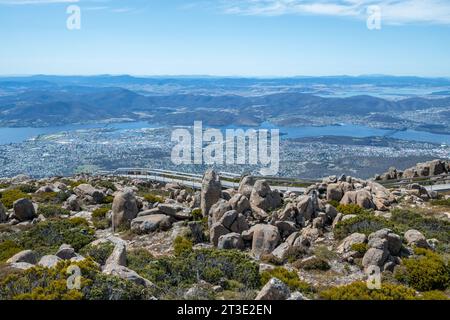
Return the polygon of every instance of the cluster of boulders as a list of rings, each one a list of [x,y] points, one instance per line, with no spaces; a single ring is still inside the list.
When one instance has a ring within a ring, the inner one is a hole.
[[[13,268],[22,270],[26,270],[35,266],[40,266],[48,268],[52,268],[56,266],[60,261],[65,260],[69,260],[73,262],[78,262],[84,260],[84,257],[75,252],[75,250],[69,245],[63,244],[54,255],[45,255],[38,259],[38,254],[32,250],[25,250],[18,253],[13,256],[6,261]]]
[[[432,177],[450,173],[450,161],[440,160],[434,160],[418,164],[415,166],[407,169],[403,171],[397,169],[393,167],[386,172],[380,175],[375,175],[375,180],[379,180],[384,181],[393,180],[408,179],[424,177]]]

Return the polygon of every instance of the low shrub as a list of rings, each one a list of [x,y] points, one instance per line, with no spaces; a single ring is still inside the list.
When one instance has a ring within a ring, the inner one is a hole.
[[[148,252],[138,251],[130,251],[128,255],[128,267],[136,271],[137,273],[151,281],[161,289],[160,294],[167,298],[180,298],[179,294],[180,290],[188,288],[202,280],[215,285],[221,284],[224,281],[228,281],[232,280],[242,284],[242,290],[251,289],[256,289],[260,287],[260,277],[258,265],[253,261],[243,252],[236,250],[198,249],[194,250],[180,256],[174,257],[169,256],[156,258],[152,257]]]
[[[450,300],[449,296],[447,296],[444,292],[436,290],[432,291],[422,292],[420,299],[423,300]]]
[[[17,200],[21,199],[22,198],[27,198],[31,199],[31,197],[26,193],[18,189],[9,189],[0,193],[0,202],[2,202],[5,207],[9,209],[13,208],[13,203]]]
[[[419,291],[445,290],[450,284],[450,267],[440,255],[430,250],[419,248],[415,248],[415,255],[410,258],[403,260],[403,267],[397,268],[395,274],[395,278],[399,281],[408,285]]]
[[[62,208],[62,207],[54,205],[39,205],[38,210],[38,215],[42,214],[44,217],[49,218],[58,217],[62,215],[70,215],[70,211]]]
[[[441,242],[440,246],[444,252],[450,253],[450,222],[445,220],[432,217],[427,217],[417,212],[410,210],[394,209],[392,212],[391,222],[395,224],[397,230],[401,233],[405,232],[410,229],[415,229],[421,231],[428,239],[435,238]]]
[[[86,257],[89,257],[93,259],[93,260],[101,265],[104,265],[106,261],[111,254],[114,248],[114,245],[110,242],[105,242],[96,245],[92,245],[90,244],[86,246],[80,250],[80,254]]]
[[[113,203],[114,199],[114,197],[110,195],[106,196],[105,196],[102,201],[103,204],[109,204]]]
[[[362,256],[366,253],[369,248],[369,246],[365,243],[355,243],[351,245],[351,249],[352,251],[356,251],[360,256]]]
[[[106,216],[110,209],[109,207],[102,207],[95,209],[92,213],[92,221],[96,229],[106,229],[110,227],[111,226],[111,222]]]
[[[96,188],[97,187],[102,188],[109,189],[115,192],[117,189],[114,183],[110,181],[106,180],[102,180],[95,183]]]
[[[11,240],[6,240],[2,242],[0,242],[0,263],[4,262],[10,258],[14,255],[23,250],[24,249],[15,242]]]
[[[192,210],[192,219],[195,221],[201,221],[203,218],[202,210],[199,208],[195,208],[197,209]]]
[[[353,214],[357,215],[365,213],[369,212],[368,211],[361,207],[355,204],[339,204],[336,208],[338,212],[340,212],[345,215]]]
[[[32,226],[29,230],[24,231],[18,234],[11,234],[9,240],[16,242],[21,247],[25,249],[31,249],[37,251],[40,255],[49,254],[53,254],[61,244],[69,244],[77,251],[94,240],[94,230],[88,227],[88,224],[86,220],[81,218],[74,218],[72,219],[52,219],[44,221]]]
[[[356,232],[363,233],[367,235],[383,228],[393,228],[393,224],[389,221],[381,217],[377,217],[371,214],[367,213],[362,213],[362,214],[344,221],[340,221],[336,226],[334,230],[334,235],[336,239],[341,240],[351,234]]]
[[[348,285],[330,288],[319,293],[319,298],[326,300],[412,300],[417,298],[414,290],[405,286],[386,283],[382,283],[381,289],[369,289],[365,282],[355,282]]]
[[[13,272],[0,281],[0,300],[78,300],[82,299],[91,300],[130,300],[147,299],[151,296],[149,290],[143,287],[117,277],[103,274],[98,266],[91,259],[87,259],[81,262],[73,263],[69,261],[62,261],[54,268],[45,268],[37,266],[24,271]],[[70,275],[67,271],[70,265],[75,265],[79,267],[81,272],[81,290],[69,289],[67,285],[67,280]]]
[[[16,188],[25,193],[35,193],[38,189],[35,185],[31,184],[22,184],[18,186]]]
[[[309,284],[305,282],[300,280],[296,272],[294,271],[289,271],[282,267],[276,267],[276,268],[262,272],[261,277],[261,285],[264,286],[270,279],[275,277],[284,283],[289,287],[291,291],[312,292],[312,288]]]
[[[33,200],[40,203],[53,204],[60,204],[64,202],[64,201],[68,199],[69,195],[62,191],[58,192],[46,192],[35,194],[33,196]]]
[[[174,241],[174,252],[175,256],[179,256],[185,254],[187,254],[192,251],[193,244],[192,241],[185,237],[178,236]]]
[[[450,207],[450,198],[448,199],[444,199],[432,200],[430,203],[433,205],[437,206],[441,206]]]
[[[324,259],[316,257],[315,257],[305,260],[297,260],[293,265],[294,267],[298,269],[311,270],[315,270],[326,271],[330,269],[331,268],[328,262]]]
[[[329,204],[336,208],[340,205],[340,202],[336,200],[329,200],[328,203]]]
[[[151,194],[146,194],[143,196],[145,200],[151,203],[162,203],[164,202],[164,198],[163,197]]]

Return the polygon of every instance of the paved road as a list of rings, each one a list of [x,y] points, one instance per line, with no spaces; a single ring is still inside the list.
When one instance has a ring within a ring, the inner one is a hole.
[[[171,178],[165,177],[157,175],[136,175],[118,174],[117,176],[124,177],[132,179],[136,179],[149,180],[167,183],[178,183],[187,187],[195,189],[201,189],[201,181],[193,181]],[[301,194],[305,192],[306,188],[297,187],[275,186],[271,186],[272,189],[276,189],[283,192],[292,192]],[[240,185],[238,183],[227,181],[222,180],[221,183],[225,189],[230,188],[236,188]]]
[[[443,185],[438,185],[426,186],[425,188],[429,191],[434,191],[441,192],[450,191],[450,184],[441,184]]]

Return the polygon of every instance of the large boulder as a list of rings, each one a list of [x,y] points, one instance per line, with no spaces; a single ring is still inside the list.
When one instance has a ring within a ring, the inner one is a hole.
[[[254,185],[253,189],[250,196],[250,205],[255,215],[259,218],[265,218],[268,216],[267,212],[274,209],[278,208],[282,203],[282,199],[280,193],[277,191],[272,191],[267,181],[263,180],[257,180]]]
[[[64,260],[69,260],[72,258],[76,257],[77,255],[73,247],[67,244],[62,244],[59,248],[56,254],[57,257]]]
[[[276,278],[271,278],[268,283],[264,286],[258,294],[255,300],[287,300],[290,296],[290,291],[286,284],[283,283],[283,282]]]
[[[136,218],[131,221],[131,230],[139,234],[148,234],[158,230],[167,230],[171,228],[172,224],[171,218],[169,216],[162,214],[154,214],[150,215],[141,216]]]
[[[252,247],[251,252],[254,257],[258,259],[263,255],[269,254],[276,248],[280,241],[280,237],[279,233],[278,228],[272,225],[264,224],[257,224],[249,229],[248,231],[243,232],[243,237],[248,239],[252,239]]]
[[[45,255],[47,256],[43,256],[38,263],[38,265],[47,268],[54,268],[62,259],[58,257],[55,255]]]
[[[37,255],[34,251],[30,250],[25,250],[16,254],[7,260],[7,263],[23,263],[36,264],[37,262]]]
[[[204,217],[208,216],[210,208],[221,198],[222,192],[222,186],[219,177],[215,171],[210,169],[206,171],[203,177],[202,183],[201,196],[201,201],[200,206]]]
[[[224,227],[232,231],[240,234],[244,231],[249,229],[248,223],[243,215],[235,210],[232,210],[227,212],[223,215],[219,221]]]
[[[217,222],[212,225],[210,229],[210,240],[213,245],[216,246],[218,245],[219,239],[222,236],[227,234],[231,232],[230,230],[225,227],[219,222]]]
[[[67,199],[63,205],[63,209],[64,208],[71,211],[81,211],[81,207],[79,201],[78,202],[78,197],[74,194]]]
[[[154,287],[154,284],[150,281],[149,280],[144,278],[139,275],[134,271],[130,269],[125,266],[114,264],[109,264],[104,267],[103,272],[105,274],[119,277],[120,278],[148,288],[150,288]]]
[[[358,233],[353,233],[345,238],[339,246],[338,246],[336,251],[341,254],[352,251],[352,246],[356,244],[361,244],[366,243],[368,237],[364,234]]]
[[[369,235],[368,239],[369,241],[369,246],[373,247],[373,243],[375,243],[376,239],[385,239],[387,242],[387,247],[390,254],[395,256],[399,254],[401,250],[402,246],[402,240],[400,236],[396,234],[391,230],[386,228],[379,230]]]
[[[309,221],[316,217],[319,207],[318,197],[316,192],[312,192],[308,195],[305,195],[300,197],[297,203],[297,207],[299,215],[298,215],[297,219],[297,223],[301,224],[299,220],[308,221]]]
[[[332,183],[327,186],[327,200],[329,201],[333,200],[336,201],[340,201],[342,198],[344,194],[344,193],[339,183]]]
[[[114,198],[112,209],[112,213],[113,227],[116,228],[123,226],[129,226],[130,222],[137,216],[139,210],[136,199],[132,190],[127,189],[122,192],[119,192]]]
[[[373,202],[372,195],[369,191],[365,190],[358,190],[356,191],[350,191],[346,192],[340,202],[340,203],[344,205],[351,204],[355,204],[363,208],[368,209],[374,209],[375,207],[374,203]]]
[[[239,213],[243,213],[251,209],[250,204],[250,203],[247,197],[243,195],[238,193],[239,194],[235,194],[229,201],[229,203],[232,209],[237,211]]]
[[[240,234],[236,233],[229,233],[219,237],[217,248],[218,246],[218,249],[237,249],[242,250],[244,247],[244,243],[242,238]]]
[[[417,230],[412,229],[405,232],[404,237],[408,245],[423,248],[430,248],[430,247],[425,237],[421,232]]]
[[[363,258],[362,261],[362,265],[366,268],[371,265],[377,266],[381,268],[383,266],[389,255],[388,250],[384,249],[374,248],[369,248],[367,252],[365,253]]]
[[[73,190],[76,195],[81,198],[85,201],[89,203],[97,204],[101,204],[103,202],[105,195],[102,190],[94,188],[92,185],[88,184],[81,184],[75,188]]]
[[[30,200],[26,198],[22,198],[17,200],[13,203],[14,215],[15,218],[20,221],[26,221],[34,219],[36,216],[36,212],[33,204]]]
[[[209,226],[219,221],[225,213],[231,210],[232,210],[231,206],[228,201],[227,201],[223,199],[220,199],[210,208],[209,213],[208,222]]]
[[[8,217],[6,213],[6,209],[2,203],[0,201],[0,223],[6,222],[8,219]]]
[[[238,190],[238,193],[243,195],[249,199],[254,185],[256,181],[257,180],[253,177],[249,176],[245,176],[240,182]]]
[[[126,247],[124,243],[125,242],[117,242],[114,247],[113,251],[106,261],[105,265],[113,265],[126,266],[127,260]]]

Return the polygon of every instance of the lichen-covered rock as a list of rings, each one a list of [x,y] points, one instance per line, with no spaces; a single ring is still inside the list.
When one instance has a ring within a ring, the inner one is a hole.
[[[131,230],[139,234],[148,234],[158,230],[167,230],[171,228],[172,224],[171,218],[169,216],[162,214],[152,214],[150,215],[140,216],[136,218],[131,221]]]
[[[209,213],[210,208],[221,198],[222,192],[222,188],[220,180],[218,174],[213,170],[207,170],[203,176],[201,194],[201,201],[200,205],[203,215],[203,216],[207,217]]]
[[[14,217],[18,220],[22,222],[24,221],[28,221],[34,219],[36,216],[36,212],[33,204],[30,200],[26,198],[16,200],[13,204],[14,213]]]
[[[113,228],[119,228],[122,226],[129,226],[132,220],[137,217],[138,211],[138,207],[136,199],[132,190],[127,189],[122,192],[119,192],[114,198],[112,208],[112,212]]]
[[[7,260],[7,263],[22,263],[36,264],[37,262],[37,255],[34,251],[30,250],[25,250],[16,254]]]
[[[417,230],[412,229],[407,231],[406,231],[404,235],[406,241],[409,246],[414,246],[424,248],[430,248],[430,247],[425,237],[421,232]]]
[[[247,234],[247,236],[251,234],[252,242],[252,247],[251,252],[254,257],[258,259],[265,254],[270,254],[276,247],[280,241],[280,237],[279,233],[278,228],[272,225],[262,224],[258,224],[252,227],[251,227]]]
[[[286,284],[283,283],[283,282],[276,278],[273,278],[269,280],[269,281],[261,290],[258,294],[255,300],[287,300],[290,296],[290,291]]]
[[[242,238],[240,234],[236,233],[229,233],[219,237],[217,248],[218,246],[218,249],[237,249],[241,250],[244,249],[244,243]]]

